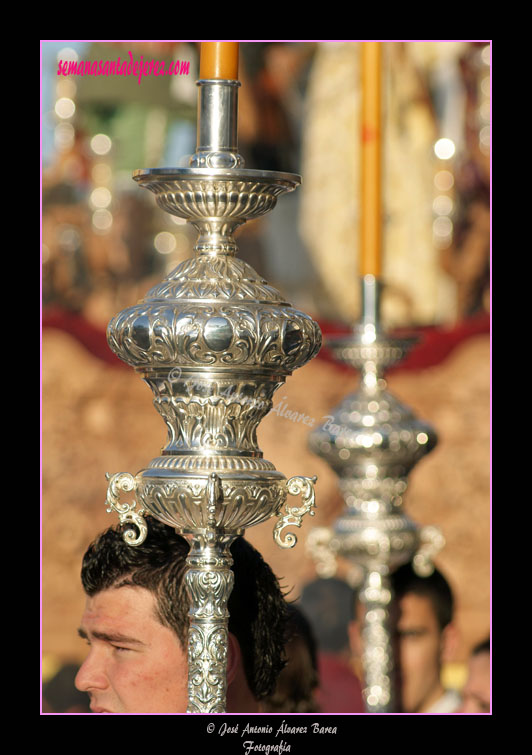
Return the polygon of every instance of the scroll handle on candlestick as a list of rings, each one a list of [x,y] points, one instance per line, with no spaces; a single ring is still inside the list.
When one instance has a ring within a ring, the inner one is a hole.
[[[274,530],[274,540],[281,548],[293,548],[297,541],[297,537],[290,532],[281,538],[281,531],[288,526],[294,526],[301,527],[301,521],[303,516],[307,513],[313,517],[315,513],[315,494],[314,485],[317,481],[317,477],[307,477],[296,476],[289,478],[286,482],[286,488],[288,493],[292,495],[302,494],[303,506],[299,507],[292,507],[286,506],[286,513],[279,512],[278,516],[281,517]]]
[[[142,544],[146,538],[148,530],[144,515],[146,513],[144,509],[135,510],[137,503],[136,499],[132,504],[125,503],[121,503],[119,499],[120,491],[128,492],[136,490],[136,479],[130,473],[120,473],[112,475],[106,472],[106,477],[109,481],[106,501],[107,507],[107,512],[110,513],[114,510],[118,513],[120,524],[130,523],[136,526],[138,530],[138,536],[131,527],[125,531],[123,536],[126,543],[130,545],[135,546]]]

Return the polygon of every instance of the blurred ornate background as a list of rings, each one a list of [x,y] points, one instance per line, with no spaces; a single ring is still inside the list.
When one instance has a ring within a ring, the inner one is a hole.
[[[86,649],[76,632],[84,601],[78,575],[82,554],[97,533],[117,520],[105,512],[106,472],[138,472],[164,445],[166,431],[140,378],[115,358],[106,345],[105,328],[112,315],[141,298],[149,287],[191,254],[195,232],[157,207],[152,196],[130,180],[134,168],[174,166],[194,150],[198,45],[178,42],[42,42],[42,646],[44,679],[64,663],[82,661]],[[412,473],[404,508],[417,523],[439,525],[448,543],[436,561],[449,579],[457,597],[461,641],[456,660],[459,672],[471,646],[488,632],[490,619],[490,45],[485,42],[390,42],[385,45],[386,75],[384,317],[388,328],[412,327],[424,337],[409,358],[389,374],[389,390],[437,430],[439,445]],[[358,315],[357,250],[359,79],[358,42],[266,43],[241,43],[239,130],[240,149],[249,167],[302,173],[302,189],[281,199],[271,215],[245,225],[238,237],[240,256],[322,325],[324,333],[345,332]],[[283,552],[273,543],[271,522],[249,529],[246,536],[262,552],[294,599],[315,571],[305,549],[306,529],[331,523],[344,505],[331,469],[306,449],[309,425],[289,419],[287,412],[304,413],[315,427],[357,383],[357,375],[332,361],[325,347],[316,360],[294,374],[276,394],[273,410],[259,426],[258,436],[263,453],[286,475],[318,475],[316,518],[303,524],[295,550]],[[190,61],[189,74],[163,77],[57,75],[59,60],[129,60],[129,50],[134,60]]]

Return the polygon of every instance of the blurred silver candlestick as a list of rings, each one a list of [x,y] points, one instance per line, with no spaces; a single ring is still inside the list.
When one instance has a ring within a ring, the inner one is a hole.
[[[364,606],[363,645],[364,695],[368,712],[395,711],[393,666],[394,662],[390,622],[391,592],[389,575],[397,566],[413,558],[417,569],[430,571],[430,557],[442,543],[441,536],[432,528],[419,528],[402,512],[403,496],[407,486],[407,476],[417,461],[434,447],[437,437],[429,426],[416,420],[413,414],[388,392],[384,374],[386,368],[402,359],[413,344],[414,339],[389,337],[381,328],[382,191],[382,42],[368,41],[360,44],[361,127],[360,132],[361,190],[360,227],[361,319],[349,336],[329,340],[329,345],[338,359],[358,369],[361,377],[359,390],[346,398],[327,420],[310,438],[311,448],[328,462],[337,474],[347,508],[331,528],[313,531],[308,543],[317,560],[317,570],[323,575],[334,574],[336,557],[341,556],[362,569],[363,578],[358,597]]]
[[[198,232],[194,257],[182,262],[139,303],[118,313],[108,325],[108,341],[112,350],[139,373],[154,392],[154,405],[168,427],[168,442],[160,454],[135,476],[124,474],[110,476],[107,505],[118,512],[120,520],[137,526],[124,535],[134,546],[146,536],[144,516],[147,512],[180,532],[191,544],[186,582],[191,601],[188,661],[189,712],[225,712],[228,633],[227,603],[233,584],[230,545],[247,528],[276,516],[275,541],[282,547],[293,547],[297,538],[284,527],[300,525],[304,513],[314,514],[314,478],[295,477],[288,480],[264,457],[257,444],[256,427],[272,406],[272,395],[291,373],[316,355],[321,345],[321,333],[314,320],[290,306],[281,295],[246,264],[235,257],[237,249],[233,233],[241,224],[274,209],[278,196],[299,186],[299,175],[247,169],[236,148],[238,80],[199,79],[197,148],[188,168],[138,170],[133,179],[154,193],[159,207],[189,221]],[[302,494],[303,504],[281,511],[288,494]],[[119,500],[121,490],[135,490],[136,500],[130,505]]]
[[[310,533],[307,543],[320,575],[331,576],[336,572],[336,557],[343,557],[357,567],[362,567],[363,576],[358,597],[366,609],[362,632],[364,647],[363,665],[365,682],[364,696],[368,712],[387,712],[395,710],[393,675],[394,663],[390,624],[390,609],[393,596],[389,576],[397,566],[412,560],[418,573],[427,574],[432,570],[431,559],[444,544],[443,537],[435,527],[418,527],[403,512],[403,496],[407,487],[407,478],[414,465],[436,445],[436,435],[430,426],[416,419],[411,411],[390,394],[383,375],[385,368],[401,360],[415,342],[416,338],[393,338],[383,333],[380,323],[381,282],[373,274],[362,277],[362,308],[361,321],[348,336],[328,339],[327,344],[339,360],[360,370],[360,385],[358,391],[346,397],[321,426],[310,435],[310,449],[328,462],[338,476],[340,488],[346,504],[345,510],[330,528],[316,528]]]

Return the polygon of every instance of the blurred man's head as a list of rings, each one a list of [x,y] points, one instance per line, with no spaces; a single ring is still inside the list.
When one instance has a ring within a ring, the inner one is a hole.
[[[354,617],[356,592],[347,582],[338,578],[317,578],[305,585],[302,591],[299,606],[309,620],[316,640],[319,678],[319,685],[315,696],[321,713],[355,713],[364,712],[364,706],[361,683],[353,668],[349,636],[349,627]]]
[[[394,571],[390,579],[394,598],[392,610],[393,637],[397,651],[396,664],[401,710],[410,713],[427,712],[445,692],[441,680],[442,664],[451,658],[456,646],[457,636],[453,622],[454,601],[450,587],[441,573],[436,569],[429,577],[419,577],[409,563]],[[359,603],[357,609],[357,619],[352,632],[352,646],[356,654],[362,655],[363,649],[361,630],[364,614],[364,606]]]
[[[79,633],[90,645],[89,655],[78,672],[76,686],[90,695],[92,711],[142,713],[186,712],[188,702],[188,659],[189,601],[184,580],[189,544],[170,527],[148,516],[148,536],[141,545],[131,546],[123,541],[123,527],[111,528],[102,533],[86,552],[83,560],[81,576],[87,599]],[[258,552],[239,536],[230,548],[233,559],[234,585],[228,602],[229,618],[229,633],[227,712],[252,712],[258,709],[257,702],[272,692],[284,661],[283,649],[286,618],[286,606],[277,580]]]
[[[462,691],[462,697],[463,701],[459,712],[468,713],[490,713],[491,686],[490,663],[490,640],[489,638],[473,648],[469,661],[468,676],[466,683]]]
[[[310,622],[320,651],[342,655],[349,655],[349,636],[348,629],[354,615],[356,596],[355,590],[343,580],[334,578],[318,578],[305,585],[302,591],[300,602],[300,606]]]

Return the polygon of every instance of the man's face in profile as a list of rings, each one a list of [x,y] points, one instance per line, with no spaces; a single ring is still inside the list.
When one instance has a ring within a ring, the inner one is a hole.
[[[187,678],[187,656],[174,632],[161,624],[156,614],[156,605],[154,595],[142,587],[125,586],[104,590],[92,597],[88,597],[79,632],[90,646],[89,654],[76,676],[76,688],[88,693],[91,699],[91,710],[96,713],[185,713],[188,705]]]

